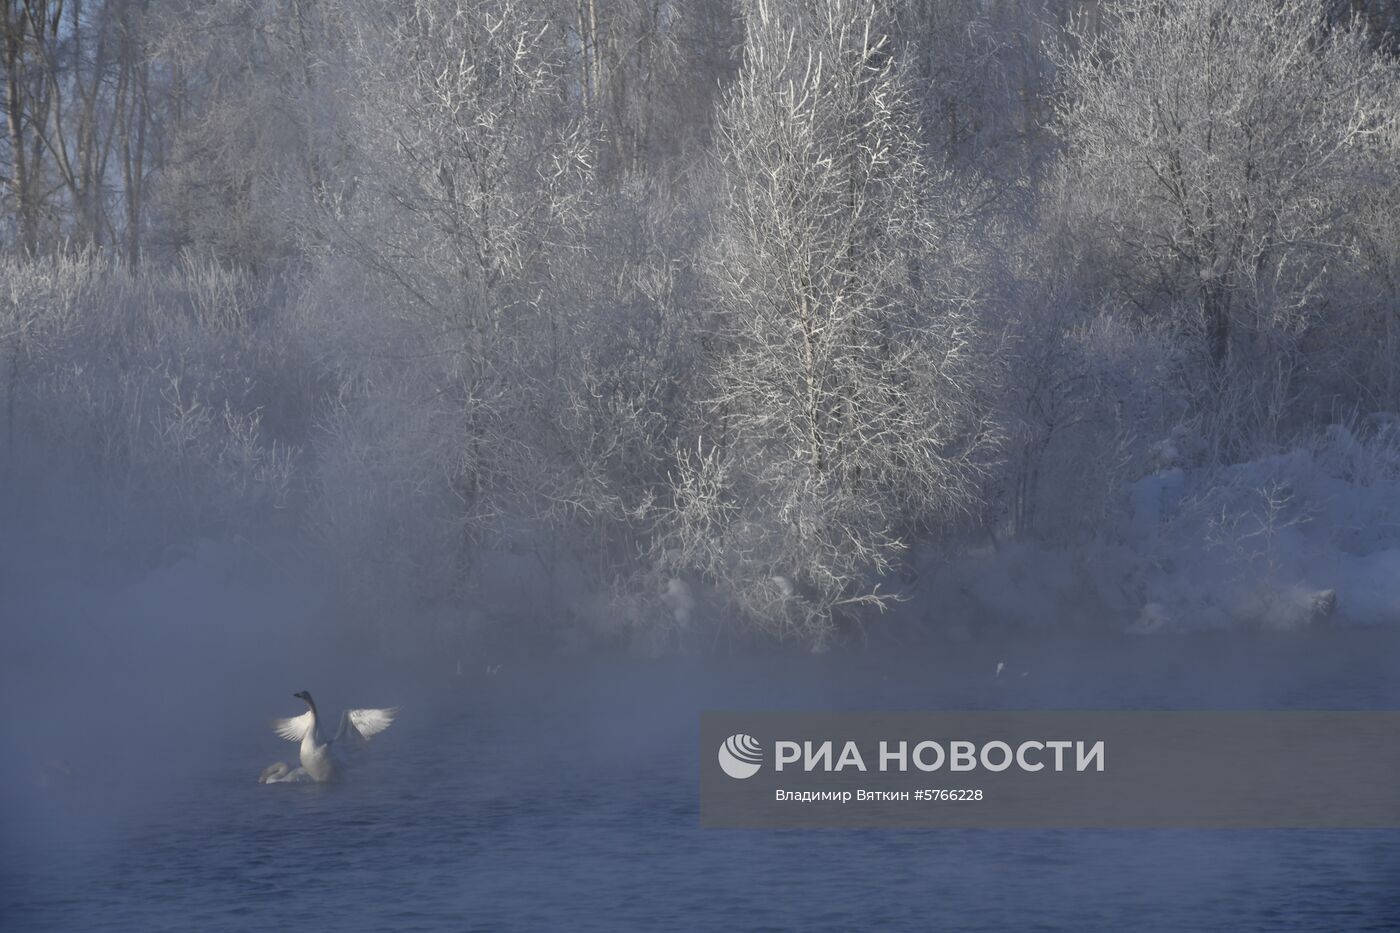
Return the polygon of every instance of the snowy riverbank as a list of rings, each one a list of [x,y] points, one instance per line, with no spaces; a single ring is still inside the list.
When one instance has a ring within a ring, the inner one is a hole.
[[[1126,486],[1121,520],[1093,542],[1064,545],[1014,543],[980,549],[935,571],[910,610],[956,637],[973,635],[976,621],[995,627],[1118,627],[1135,635],[1235,627],[1289,630],[1319,624],[1400,624],[1400,428],[1391,420],[1377,418],[1356,428],[1333,424],[1312,445],[1225,468],[1193,465],[1177,444],[1161,444],[1160,469]]]

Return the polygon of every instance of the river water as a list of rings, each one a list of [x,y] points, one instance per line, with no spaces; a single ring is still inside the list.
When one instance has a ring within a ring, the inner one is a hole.
[[[998,645],[882,645],[812,656],[780,653],[674,660],[578,658],[455,676],[370,675],[373,697],[344,697],[356,703],[400,701],[400,720],[375,743],[372,758],[340,785],[257,785],[256,774],[271,760],[296,754],[267,731],[261,713],[295,714],[294,683],[247,714],[178,715],[158,724],[168,751],[134,763],[129,740],[119,748],[97,741],[45,772],[10,768],[0,839],[0,926],[7,930],[470,930],[537,929],[1383,930],[1400,929],[1400,831],[747,831],[702,829],[698,822],[698,714],[701,709],[1202,708],[1400,708],[1400,640],[1394,631],[1354,630],[1290,635],[1010,642]],[[199,704],[186,680],[167,702]],[[343,684],[329,681],[320,703],[332,707]],[[97,707],[89,715],[99,722],[122,712]]]

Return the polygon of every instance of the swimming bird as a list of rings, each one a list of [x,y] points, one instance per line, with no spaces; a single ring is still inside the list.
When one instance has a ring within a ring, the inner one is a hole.
[[[284,762],[278,761],[267,767],[261,774],[259,778],[259,783],[308,782],[312,780],[303,767],[292,769]]]
[[[333,738],[325,739],[321,730],[316,706],[309,692],[301,691],[293,695],[307,704],[308,710],[299,716],[275,720],[273,724],[274,730],[284,739],[300,743],[300,765],[312,781],[321,782],[336,780],[346,763],[345,755],[368,741],[371,737],[388,728],[397,712],[397,708],[377,709],[349,709],[342,713],[339,727]]]

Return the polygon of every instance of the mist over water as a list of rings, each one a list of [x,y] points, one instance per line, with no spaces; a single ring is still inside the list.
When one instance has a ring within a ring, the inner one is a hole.
[[[7,575],[3,613],[15,623],[0,671],[4,783],[0,796],[0,916],[6,929],[238,930],[272,926],[356,930],[556,928],[846,929],[954,925],[962,929],[1384,929],[1400,921],[1400,831],[721,831],[698,827],[698,714],[703,709],[1392,708],[1400,705],[1400,636],[1386,628],[1145,638],[1012,635],[951,645],[908,626],[892,626],[826,655],[771,647],[658,659],[605,651],[465,658],[461,677],[449,660],[327,638],[325,594],[290,561],[251,561],[207,543],[205,551],[138,578],[75,585],[56,572]],[[257,785],[256,775],[269,761],[294,759],[296,748],[272,735],[268,719],[298,711],[298,689],[310,689],[323,707],[400,704],[401,716],[344,784]]]

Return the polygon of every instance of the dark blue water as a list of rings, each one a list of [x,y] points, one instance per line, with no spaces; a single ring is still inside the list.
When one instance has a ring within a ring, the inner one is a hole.
[[[0,926],[8,930],[470,930],[541,929],[1400,930],[1400,831],[745,831],[701,829],[698,822],[698,711],[705,708],[870,709],[969,708],[1400,708],[1400,642],[1392,632],[1356,631],[1289,636],[1018,643],[979,647],[887,646],[826,655],[669,661],[578,659],[471,677],[396,683],[405,707],[397,724],[376,743],[375,756],[342,785],[257,785],[255,776],[268,761],[294,755],[254,718],[219,717],[212,741],[162,737],[198,749],[197,760],[121,767],[112,782],[97,781],[94,767],[4,795]],[[272,701],[294,713],[296,700]]]

